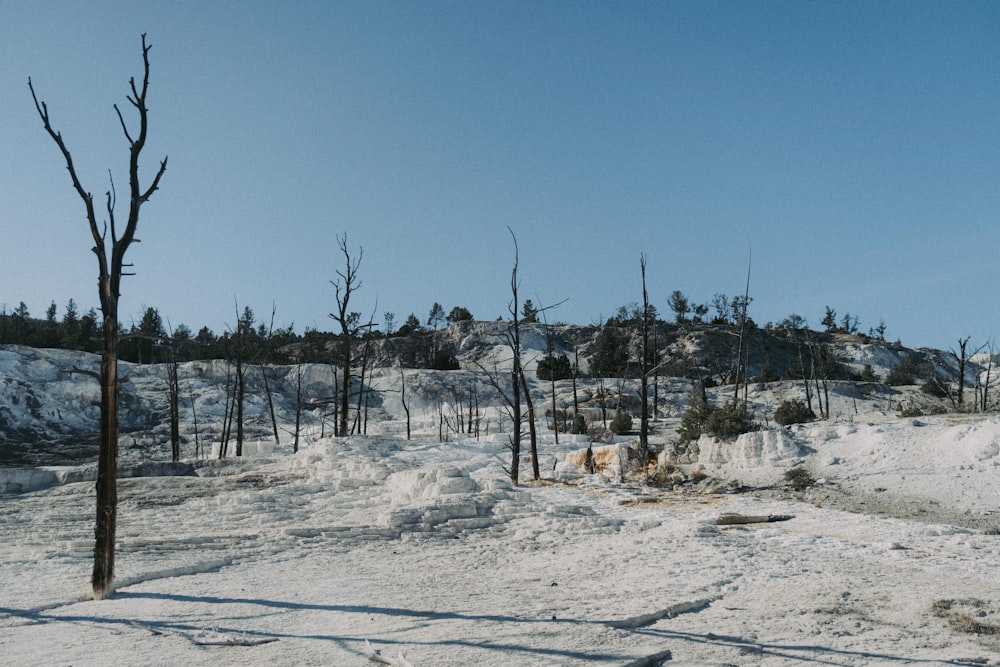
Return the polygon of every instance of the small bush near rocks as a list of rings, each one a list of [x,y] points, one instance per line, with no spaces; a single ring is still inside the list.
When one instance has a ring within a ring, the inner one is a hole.
[[[607,444],[612,442],[614,434],[610,429],[606,429],[600,423],[591,423],[587,429],[588,439],[593,443],[602,443]]]
[[[760,426],[753,419],[752,415],[746,405],[742,403],[733,403],[729,402],[711,411],[705,424],[705,433],[721,438],[732,438],[747,432],[758,430]]]
[[[609,425],[610,430],[617,435],[624,435],[630,432],[632,428],[632,417],[626,412],[622,410],[619,410]]]
[[[586,434],[588,431],[588,427],[586,417],[582,414],[577,414],[575,415],[570,432],[573,434]]]
[[[782,402],[776,410],[774,414],[775,421],[782,426],[813,421],[816,417],[815,413],[800,399],[790,399]]]
[[[815,480],[808,471],[800,467],[796,467],[785,472],[784,477],[789,487],[796,491],[802,491],[814,484]]]
[[[862,382],[869,382],[876,383],[880,381],[871,364],[867,362],[864,366],[862,371],[858,375],[858,380]]]
[[[914,403],[907,403],[901,407],[900,417],[909,418],[919,417],[924,415],[923,411]]]
[[[679,437],[685,441],[697,440],[703,433],[721,438],[731,438],[750,431],[759,430],[759,425],[753,420],[753,416],[745,404],[728,402],[718,408],[708,403],[702,391],[696,388],[692,393],[689,400],[689,409],[682,419],[678,432]]]
[[[948,398],[949,394],[947,385],[936,377],[928,380],[921,385],[921,389],[922,393],[938,398]]]
[[[916,384],[920,372],[920,368],[919,364],[915,358],[911,356],[906,356],[898,364],[889,370],[886,379],[886,384],[894,386]]]

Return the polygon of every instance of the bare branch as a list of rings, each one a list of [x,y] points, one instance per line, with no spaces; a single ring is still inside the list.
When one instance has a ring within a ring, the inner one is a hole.
[[[128,140],[130,145],[134,145],[134,140],[131,136],[127,127],[125,121],[121,112],[117,104],[114,104],[113,107],[119,119],[123,132]]]
[[[107,269],[107,263],[104,251],[104,240],[97,224],[92,195],[84,188],[77,175],[70,151],[68,150],[60,133],[55,131],[51,124],[47,104],[39,101],[29,76],[28,83],[35,106],[43,123],[43,127],[56,144],[63,156],[70,174],[73,187],[84,202],[88,221],[95,244],[94,250],[98,257],[102,276]]]

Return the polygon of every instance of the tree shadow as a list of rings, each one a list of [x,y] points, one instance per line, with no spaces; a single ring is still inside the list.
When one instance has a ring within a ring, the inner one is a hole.
[[[696,633],[665,629],[646,628],[634,630],[636,633],[664,640],[676,640],[738,649],[749,654],[787,659],[795,664],[815,664],[848,667],[858,664],[858,660],[863,660],[867,664],[890,664],[960,666],[970,667],[983,663],[973,660],[956,660],[925,658],[919,658],[866,651],[855,651],[818,645],[804,645],[763,643],[736,636],[719,635],[712,633]]]
[[[982,664],[974,661],[917,658],[866,651],[854,651],[818,645],[763,643],[735,636],[688,632],[650,627],[630,628],[636,634],[655,639],[655,644],[661,646],[668,642],[695,643],[756,655],[784,659],[794,664],[810,664],[848,667],[862,661],[869,663],[964,667]],[[380,615],[434,621],[448,620],[523,625],[559,624],[608,628],[614,626],[614,621],[595,620],[530,618],[507,615],[462,613],[364,605],[331,605],[262,599],[119,591],[115,598],[156,600],[215,605],[251,605],[290,611],[316,611],[347,614]],[[634,660],[634,656],[552,648],[522,644],[449,639],[423,641],[380,638],[379,644],[403,648],[419,646],[451,646],[512,655],[516,654],[593,662],[622,663]],[[68,622],[116,627],[127,626],[167,634],[176,634],[192,639],[192,635],[204,631],[206,626],[172,621],[136,621],[132,619],[81,615],[55,615],[42,611],[0,607],[0,615],[20,618],[36,623]],[[328,641],[336,644],[344,650],[361,655],[360,648],[368,638],[348,635],[277,633],[243,628],[212,625],[213,631],[247,637]]]

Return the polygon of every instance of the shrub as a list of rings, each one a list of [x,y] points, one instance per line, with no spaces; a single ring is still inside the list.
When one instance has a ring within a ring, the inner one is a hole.
[[[761,370],[760,374],[759,374],[753,378],[753,382],[763,383],[767,383],[779,380],[781,379],[779,374],[775,370],[772,365],[770,358],[767,357]]]
[[[774,418],[777,423],[783,426],[798,423],[804,423],[814,420],[816,417],[815,413],[800,399],[785,400],[779,405],[774,414]]]
[[[678,434],[684,441],[697,440],[703,433],[722,438],[730,438],[760,428],[745,404],[728,402],[719,408],[708,404],[702,390],[695,388],[689,400],[689,409],[682,419]]]
[[[875,383],[879,382],[879,378],[875,372],[871,364],[868,363],[864,365],[863,369],[858,376],[858,380],[862,382],[871,382]]]
[[[567,356],[564,354],[557,357],[548,355],[539,360],[536,371],[537,378],[541,380],[560,380],[572,377],[572,366]]]
[[[622,410],[619,410],[611,422],[609,427],[612,432],[617,435],[623,435],[629,433],[632,427],[632,417],[626,412]]]
[[[435,370],[447,371],[448,370],[460,370],[460,365],[452,348],[441,348],[434,356],[431,363],[431,367]]]
[[[593,423],[588,426],[587,432],[590,442],[595,443],[610,443],[613,439],[613,434],[610,430],[605,428],[600,423]]]
[[[583,414],[577,413],[574,418],[570,433],[575,434],[586,434],[588,430],[587,422],[586,418]]]
[[[907,418],[919,417],[924,415],[923,411],[914,403],[907,403],[901,407],[900,417]]]
[[[678,432],[681,439],[685,441],[697,440],[702,434],[711,409],[706,400],[703,389],[695,387],[689,397],[689,408],[682,419]]]
[[[802,491],[814,484],[815,480],[808,471],[800,467],[796,467],[785,472],[784,477],[789,486],[796,491]]]
[[[747,406],[742,403],[733,403],[729,402],[720,407],[712,409],[705,424],[705,432],[720,438],[731,438],[747,432],[758,430],[759,426],[754,420]]]
[[[889,371],[886,378],[886,384],[893,385],[911,385],[916,383],[916,378],[919,374],[919,366],[917,361],[914,357],[908,356],[903,358],[900,362]]]
[[[592,347],[594,351],[589,363],[590,375],[594,377],[619,377],[625,372],[628,362],[628,339],[624,333],[614,326],[605,326],[595,338]]]
[[[933,378],[926,381],[921,387],[921,391],[925,394],[938,398],[948,398],[949,394],[946,383],[936,378]]]

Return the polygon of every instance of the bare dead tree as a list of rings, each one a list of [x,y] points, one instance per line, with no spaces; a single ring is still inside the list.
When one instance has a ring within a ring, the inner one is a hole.
[[[252,332],[253,322],[253,312],[249,307],[245,307],[242,316],[239,312],[238,304],[236,304],[237,328],[232,338],[236,367],[234,380],[235,384],[235,393],[234,397],[236,414],[236,447],[235,454],[238,458],[243,456],[244,430],[244,411],[246,387],[246,363],[249,359],[248,348],[248,338]]]
[[[301,418],[303,402],[302,381],[303,371],[300,357],[296,366],[296,392],[295,415],[295,421],[293,445],[293,452],[298,452],[301,426]]]
[[[358,270],[363,254],[363,248],[359,248],[357,259],[352,259],[347,242],[347,234],[336,237],[345,261],[344,271],[337,270],[338,279],[331,282],[335,289],[335,297],[337,304],[337,310],[329,315],[341,326],[341,353],[344,369],[340,398],[338,436],[345,438],[348,434],[348,418],[351,381],[351,364],[352,340],[358,331],[359,313],[349,312],[349,302],[353,293],[362,286],[358,278]]]
[[[970,353],[967,353],[967,345],[972,336],[965,336],[967,337],[958,339],[959,351],[957,354],[952,348],[951,353],[956,359],[958,364],[957,381],[957,406],[960,410],[964,403],[964,392],[967,368],[970,358],[986,348],[986,343]]]
[[[218,458],[223,459],[227,454],[232,422],[233,414],[235,410],[235,384],[232,383],[232,365],[227,358],[226,363],[226,406],[223,417],[223,422],[220,437],[220,444]]]
[[[990,378],[992,371],[994,352],[994,344],[991,340],[984,345],[988,352],[988,358],[984,380],[980,380],[980,374],[977,374],[977,384],[981,382],[980,405],[981,412],[985,413],[988,408],[988,399],[990,383]]]
[[[545,328],[546,346],[546,354],[550,364],[550,390],[552,421],[555,445],[558,447],[559,443],[559,429],[560,431],[559,418],[556,397],[556,382],[555,359],[554,336],[548,325],[547,317],[543,312],[543,324]]]
[[[643,301],[643,311],[641,317],[641,331],[640,390],[641,408],[640,431],[640,448],[644,459],[648,458],[649,404],[648,388],[650,371],[653,364],[650,355],[649,327],[650,311],[648,295],[646,285],[646,254],[640,254],[640,260]],[[644,460],[640,462],[644,465],[648,462]]]
[[[511,372],[511,381],[509,386],[500,370],[495,356],[492,369],[488,369],[478,361],[473,362],[485,376],[487,382],[504,404],[506,412],[511,418],[513,426],[513,432],[508,441],[508,446],[512,456],[510,468],[505,468],[513,483],[517,484],[519,469],[521,432],[522,422],[519,417],[520,397],[520,390],[517,379],[517,374]],[[498,420],[499,431],[503,433],[503,415],[501,414]],[[514,419],[514,414],[518,414],[518,419]]]
[[[738,351],[736,364],[734,398],[733,401],[734,405],[738,402],[741,383],[740,375],[741,371],[746,375],[746,365],[743,358],[749,297],[749,291],[751,270],[752,252],[748,260],[748,264],[746,286],[741,308]]]
[[[166,365],[167,374],[168,394],[170,413],[170,434],[172,449],[172,459],[174,463],[179,462],[180,456],[179,413],[179,393],[180,395],[176,342],[171,331],[169,343],[169,359]]]
[[[658,333],[659,328],[656,315],[652,313],[654,359],[653,360],[657,362],[655,366],[652,370],[654,383],[653,385],[652,420],[657,421],[659,417],[658,413],[659,397],[659,377],[661,366],[659,353],[657,352],[659,348]]]
[[[508,304],[512,319],[507,334],[507,339],[513,354],[511,377],[512,390],[511,413],[513,424],[511,439],[511,445],[512,459],[510,469],[510,475],[513,484],[518,485],[522,417],[521,412],[521,390],[520,383],[523,376],[521,365],[520,325],[518,312],[519,304],[518,292],[519,288],[518,272],[519,256],[517,241],[512,229],[508,228],[514,243],[515,255],[511,278],[512,301]]]
[[[103,323],[103,340],[101,370],[101,404],[99,457],[96,490],[95,556],[92,577],[93,598],[100,600],[114,594],[114,565],[117,516],[118,406],[118,349],[119,335],[118,310],[123,272],[125,254],[132,243],[137,242],[136,233],[141,208],[157,189],[167,166],[167,157],[162,160],[149,186],[143,189],[139,181],[139,160],[147,139],[148,123],[147,95],[149,79],[149,52],[151,48],[142,34],[143,76],[139,85],[133,76],[129,82],[131,93],[126,98],[139,114],[139,127],[136,133],[130,130],[118,105],[114,107],[129,147],[129,210],[124,230],[119,230],[115,216],[115,194],[113,180],[106,196],[107,221],[103,227],[98,224],[93,198],[80,181],[71,154],[62,137],[52,126],[47,105],[39,101],[30,78],[28,84],[37,111],[46,131],[56,144],[64,158],[74,189],[83,201],[99,267],[99,292]],[[106,236],[110,226],[110,239]]]
[[[191,401],[191,405],[195,442],[195,455],[196,459],[200,460],[202,456],[202,451],[199,431],[195,398],[193,388],[193,383],[189,383],[188,387],[189,391],[189,397]]]
[[[274,437],[276,446],[280,444],[278,425],[275,412],[273,397],[265,364],[270,363],[270,351],[273,335],[273,327],[276,310],[275,304],[272,304],[272,312],[266,338],[263,342],[261,360],[259,368],[264,384],[265,392],[268,404]]]
[[[529,439],[533,479],[537,481],[540,477],[540,470],[538,456],[538,445],[536,415],[534,404],[530,391],[530,386],[524,375],[523,366],[520,367],[521,379],[521,385],[523,389],[528,416]]]
[[[802,344],[800,339],[798,345],[799,368],[801,369],[801,374],[804,387],[807,408],[811,413],[812,409],[812,400],[811,387],[809,382],[810,378],[806,371],[802,350]]]
[[[355,424],[356,428],[352,426],[352,432],[366,433],[368,399],[370,391],[365,389],[365,378],[368,371],[368,362],[370,354],[371,342],[370,337],[365,336],[361,362]],[[375,326],[374,321],[375,312],[377,311],[377,301],[368,322],[364,328],[369,331]],[[364,419],[362,419],[362,410],[364,406]]]
[[[401,364],[400,366],[401,398],[402,406],[406,416],[407,441],[411,439],[411,421],[410,410],[406,398],[406,378]]]
[[[579,404],[577,380],[579,372],[579,352],[578,347],[574,344],[574,361],[572,369],[573,410],[574,409],[573,421],[575,429],[579,412]]]

